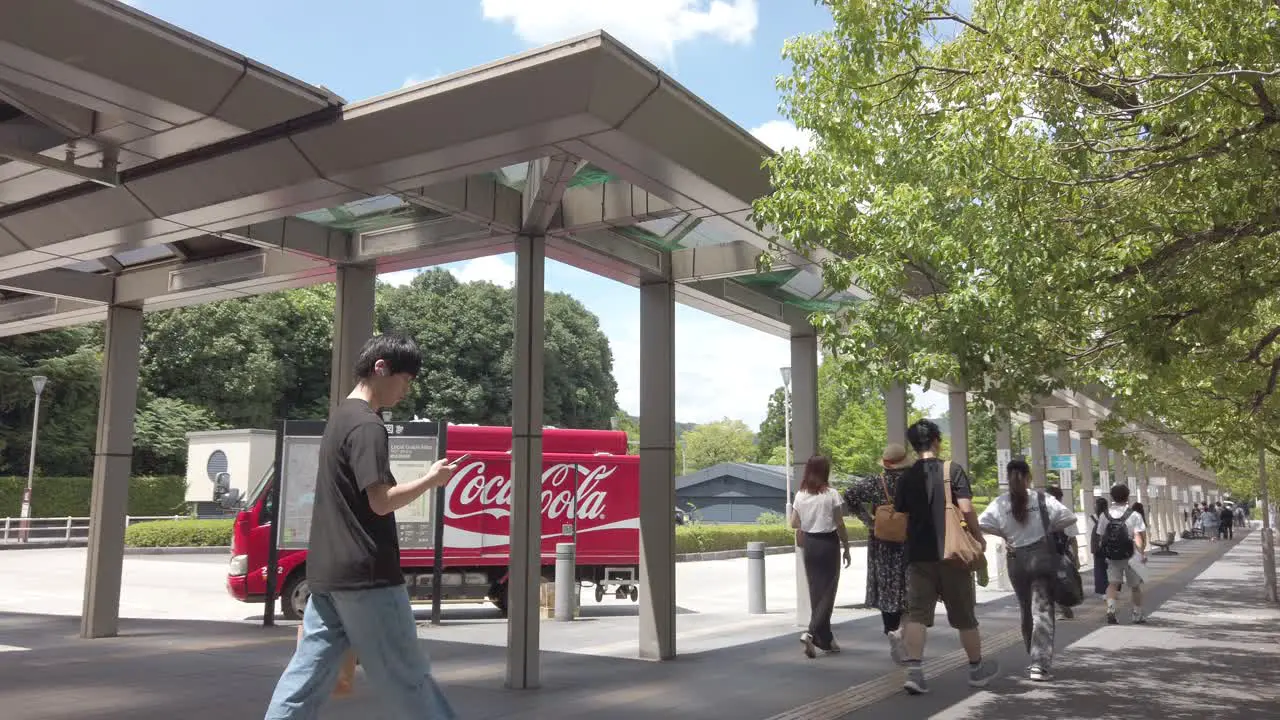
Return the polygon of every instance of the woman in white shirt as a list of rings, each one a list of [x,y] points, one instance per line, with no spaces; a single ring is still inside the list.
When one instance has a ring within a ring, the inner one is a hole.
[[[848,567],[851,561],[842,500],[837,490],[829,486],[830,462],[825,456],[813,456],[806,463],[804,475],[792,507],[790,525],[797,530],[797,540],[800,544],[810,595],[811,616],[808,630],[801,635],[805,656],[815,658],[817,648],[829,653],[840,652],[831,629],[831,621],[839,579],[841,556],[838,543],[843,546],[843,564]]]
[[[1010,550],[1008,561],[1009,573],[1020,607],[1024,644],[1030,656],[1029,679],[1036,681],[1050,680],[1055,635],[1055,607],[1052,588],[1053,577],[1043,569],[1050,564],[1043,561],[1046,553],[1056,553],[1051,533],[1071,527],[1076,521],[1074,512],[1051,496],[1030,489],[1030,469],[1025,460],[1019,457],[1007,464],[1009,492],[998,497],[979,517],[979,526],[984,533],[1004,538]],[[1041,516],[1042,506],[1048,517],[1048,534]]]

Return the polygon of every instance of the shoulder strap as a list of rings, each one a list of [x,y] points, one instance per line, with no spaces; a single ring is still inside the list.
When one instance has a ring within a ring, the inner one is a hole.
[[[1134,508],[1132,506],[1128,506],[1125,511],[1120,518],[1115,519],[1121,522],[1125,522],[1134,512]]]
[[[1045,492],[1037,490],[1037,498],[1039,505],[1039,512],[1042,522],[1044,533],[1047,538],[1050,534],[1050,528],[1044,493]]]
[[[884,474],[880,474],[879,479],[886,499],[886,503],[893,503],[894,499],[890,495],[887,488],[887,483]]]
[[[951,487],[950,476],[951,461],[945,461],[944,466],[943,480],[945,506],[954,506],[954,500]]]

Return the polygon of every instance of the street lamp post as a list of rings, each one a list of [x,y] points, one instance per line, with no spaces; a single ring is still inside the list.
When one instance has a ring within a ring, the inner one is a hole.
[[[43,376],[33,376],[31,380],[35,394],[35,400],[32,427],[32,433],[27,481],[20,510],[21,523],[20,542],[27,542],[31,515],[31,504],[38,434],[38,425],[42,392],[48,379]]]
[[[780,369],[783,381],[784,395],[784,436],[786,491],[785,508],[785,517],[789,520],[792,508],[792,467],[790,437],[791,413],[791,367],[784,367]]]

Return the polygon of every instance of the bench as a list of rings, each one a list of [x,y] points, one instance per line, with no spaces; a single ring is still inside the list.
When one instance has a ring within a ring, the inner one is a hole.
[[[1151,554],[1153,555],[1178,555],[1179,553],[1168,548],[1175,542],[1176,536],[1174,532],[1168,532],[1165,542],[1154,540],[1150,543],[1159,549]]]

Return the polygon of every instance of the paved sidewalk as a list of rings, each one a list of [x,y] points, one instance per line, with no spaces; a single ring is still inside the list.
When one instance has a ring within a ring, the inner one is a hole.
[[[926,698],[899,697],[849,718],[930,717],[934,720],[1009,720],[1036,717],[1076,720],[1159,718],[1166,720],[1252,720],[1280,717],[1280,606],[1267,606],[1263,594],[1260,531],[1253,530],[1234,544],[1228,552],[1170,597],[1169,588],[1157,588],[1147,610],[1155,609],[1145,626],[1130,625],[1123,592],[1119,626],[1096,625],[1082,635],[1060,620],[1054,682],[1031,683],[1022,672],[1027,662],[1021,646],[1000,655],[1007,674],[982,692],[964,688],[960,674]],[[1183,549],[1195,543],[1180,543]]]
[[[764,718],[833,719],[845,716],[872,718],[970,717],[968,710],[946,715],[959,700],[987,702],[973,717],[1028,716],[1026,707],[1001,704],[1024,690],[1015,680],[1001,681],[992,693],[974,694],[964,686],[963,658],[954,632],[940,627],[929,639],[934,694],[921,699],[902,696],[899,672],[889,664],[878,615],[841,608],[836,629],[845,652],[811,661],[802,658],[796,630],[781,628],[727,647],[689,652],[699,641],[683,642],[680,658],[664,664],[572,652],[547,651],[542,654],[543,687],[535,691],[503,690],[503,649],[480,642],[438,638],[436,629],[423,629],[438,678],[465,719],[543,718],[561,720],[688,717],[709,720],[759,720]],[[49,720],[183,718],[187,720],[261,717],[269,694],[294,645],[293,627],[265,630],[243,623],[180,620],[126,620],[119,638],[91,641],[77,639],[78,618],[0,612],[0,716],[5,720]],[[1155,601],[1173,594],[1222,555],[1228,544],[1178,543],[1184,554],[1152,560]],[[1008,668],[1026,665],[1016,631],[1017,613],[1010,597],[997,597],[979,607],[985,637],[1010,649],[1000,655]],[[329,720],[373,720],[384,716],[361,675],[354,698],[331,703],[320,716]],[[601,634],[586,643],[634,642],[634,635],[617,637],[608,617],[575,622],[574,633]],[[1124,670],[1149,682],[1170,680],[1149,650],[1130,661]],[[1060,646],[1099,629],[1099,619],[1083,618],[1061,624]],[[1167,620],[1158,615],[1150,630],[1124,627],[1103,630],[1112,637],[1134,630],[1140,635],[1128,642],[1149,644]],[[1069,652],[1062,656],[1061,690],[1085,669]],[[1233,557],[1218,564],[1240,575],[1254,559]],[[1031,717],[1073,717],[1037,709]],[[1212,712],[1196,717],[1230,717]],[[1234,588],[1224,587],[1234,601]]]

